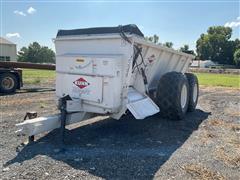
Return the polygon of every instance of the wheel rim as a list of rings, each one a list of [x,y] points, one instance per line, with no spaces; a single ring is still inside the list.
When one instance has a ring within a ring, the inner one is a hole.
[[[1,86],[5,88],[3,89],[9,90],[13,88],[14,86],[14,80],[10,77],[5,77],[2,81],[1,85],[3,85]]]
[[[193,90],[193,101],[195,104],[197,100],[198,88],[197,84],[195,83]]]
[[[182,86],[181,95],[181,105],[182,109],[184,109],[186,105],[187,101],[187,87],[185,84]]]

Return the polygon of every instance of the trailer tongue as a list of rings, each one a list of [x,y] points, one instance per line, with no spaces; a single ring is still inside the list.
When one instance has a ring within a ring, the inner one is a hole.
[[[191,95],[188,80],[184,74],[187,70],[194,56],[179,52],[172,49],[151,43],[145,40],[140,30],[134,25],[129,25],[111,28],[95,28],[71,30],[59,30],[57,37],[54,39],[56,50],[56,94],[58,101],[58,106],[61,113],[54,116],[31,119],[17,125],[19,129],[18,133],[26,134],[30,136],[61,127],[64,133],[65,125],[75,123],[99,115],[107,115],[115,119],[119,119],[128,109],[136,119],[143,119],[161,111],[162,115],[166,114],[169,118],[176,119],[182,119],[187,110]],[[195,110],[197,102],[196,97],[193,105]],[[197,89],[194,88],[198,96],[198,85],[196,79]]]

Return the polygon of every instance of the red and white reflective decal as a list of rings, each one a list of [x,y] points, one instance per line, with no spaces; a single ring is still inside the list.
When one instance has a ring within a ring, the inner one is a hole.
[[[73,82],[73,83],[81,89],[85,88],[86,87],[91,84],[88,82],[83,78],[79,78],[79,79]]]

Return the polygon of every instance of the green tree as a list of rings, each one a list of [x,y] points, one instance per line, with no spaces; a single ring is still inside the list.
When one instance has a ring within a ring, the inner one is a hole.
[[[240,40],[239,39],[235,39],[234,43],[233,41],[235,47],[235,51],[238,49],[240,49]]]
[[[189,45],[186,44],[182,47],[180,47],[180,51],[182,52],[189,51]]]
[[[237,49],[234,54],[234,62],[236,66],[240,67],[240,49]]]
[[[148,36],[150,37],[146,36],[145,39],[152,42],[156,44],[158,44],[159,40],[159,35],[158,37],[155,33],[153,36]]]
[[[153,42],[157,44],[159,40],[159,35],[158,37],[155,33],[153,37]]]
[[[233,54],[236,48],[236,44],[240,43],[237,40],[233,41],[230,40],[232,33],[232,29],[228,27],[218,26],[212,26],[214,27],[209,27],[206,34],[201,34],[200,38],[197,41],[196,47],[198,56],[201,59],[205,60],[209,59],[215,62],[217,62],[221,64],[233,64]]]
[[[162,45],[169,48],[172,48],[173,47],[173,43],[171,42],[166,42]]]
[[[182,46],[184,47],[180,47],[179,51],[182,52],[189,54],[191,54],[195,56],[195,52],[194,51],[189,49],[189,45],[185,44],[185,45]]]
[[[18,61],[23,62],[41,63],[55,63],[55,54],[52,50],[45,46],[41,46],[39,43],[35,42],[34,42],[27,47],[22,47],[21,49],[18,53]]]

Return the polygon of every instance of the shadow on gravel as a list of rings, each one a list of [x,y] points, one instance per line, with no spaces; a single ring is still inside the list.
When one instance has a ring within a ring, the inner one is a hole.
[[[187,114],[185,120],[181,121],[172,121],[160,118],[158,115],[150,117],[144,120],[134,120],[131,116],[127,116],[118,121],[109,118],[90,124],[85,125],[80,127],[66,132],[66,141],[65,150],[62,152],[59,142],[59,130],[55,130],[49,133],[45,136],[39,139],[34,143],[21,148],[19,148],[19,153],[15,158],[7,162],[5,166],[18,162],[20,163],[33,158],[38,155],[44,155],[53,159],[66,163],[75,169],[87,171],[96,176],[108,179],[131,179],[135,178],[148,179],[152,179],[157,171],[188,138],[198,127],[200,123],[208,117],[210,113],[204,112],[200,110],[196,110],[195,112]]]

